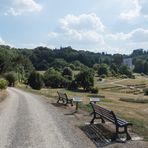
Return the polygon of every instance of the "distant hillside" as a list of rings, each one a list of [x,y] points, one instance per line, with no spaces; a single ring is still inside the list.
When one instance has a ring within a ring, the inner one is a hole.
[[[5,71],[15,70],[17,65],[21,63],[27,71],[28,71],[34,67],[36,70],[46,70],[50,67],[54,67],[58,69],[60,69],[66,66],[70,66],[74,69],[80,69],[86,67],[93,67],[95,63],[96,64],[106,63],[108,65],[114,64],[118,65],[122,64],[124,58],[129,58],[129,57],[133,59],[133,64],[135,65],[138,60],[142,60],[144,62],[148,62],[148,51],[141,49],[137,49],[133,51],[130,55],[114,54],[113,55],[105,53],[95,53],[87,51],[80,50],[80,51],[73,49],[70,47],[66,47],[58,49],[50,49],[46,47],[38,47],[34,49],[24,49],[12,48],[8,46],[0,45],[0,73],[7,72]]]

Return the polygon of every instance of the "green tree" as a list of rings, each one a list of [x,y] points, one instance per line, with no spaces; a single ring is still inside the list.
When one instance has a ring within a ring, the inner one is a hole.
[[[5,73],[4,76],[5,78],[8,82],[8,86],[15,86],[15,82],[17,81],[17,74],[16,73],[12,71],[12,72]]]
[[[91,89],[93,87],[94,83],[94,72],[92,70],[88,69],[81,71],[76,77],[76,81],[79,86],[80,87],[81,87],[85,90],[87,91]]]
[[[123,62],[123,55],[119,54],[114,54],[113,57],[113,61],[116,65],[120,66]]]
[[[44,74],[44,81],[46,86],[48,87],[57,88],[64,87],[68,87],[69,81],[65,78],[63,77],[61,73],[53,68],[49,68]]]
[[[148,74],[148,61],[145,61],[144,66],[143,64],[144,68],[144,73],[147,74]]]
[[[94,64],[93,67],[94,70],[97,71],[98,71],[98,70],[100,66],[100,64]]]
[[[125,75],[129,77],[133,76],[132,75],[132,72],[130,68],[125,65],[121,65],[119,69],[119,73],[123,75]]]
[[[38,90],[40,90],[43,86],[44,82],[43,84],[43,78],[41,74],[35,71],[31,73],[28,79],[28,83],[31,87],[32,88]]]
[[[98,70],[98,74],[99,76],[104,75],[108,75],[109,73],[109,68],[107,64],[101,64]]]
[[[144,71],[144,61],[141,59],[137,59],[135,63],[134,72],[141,73],[145,72]]]
[[[69,67],[65,67],[63,70],[62,75],[66,78],[70,80],[72,80],[73,73],[71,68]]]
[[[49,66],[54,68],[58,70],[61,70],[69,64],[63,59],[55,59]]]
[[[0,89],[6,89],[8,84],[7,80],[3,79],[5,78],[0,78]]]

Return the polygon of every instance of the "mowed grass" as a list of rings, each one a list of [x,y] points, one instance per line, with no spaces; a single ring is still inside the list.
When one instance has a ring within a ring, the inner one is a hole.
[[[99,94],[95,95],[89,93],[83,92],[75,92],[64,89],[43,89],[38,91],[30,89],[31,88],[25,88],[25,86],[21,86],[21,88],[22,88],[29,91],[47,96],[49,99],[55,102],[57,101],[57,91],[63,91],[67,93],[70,98],[77,96],[82,97],[83,97],[83,103],[80,104],[80,108],[89,112],[93,111],[92,110],[91,107],[89,103],[89,98],[94,96],[95,97],[100,97],[101,99],[102,100],[98,103],[102,106],[106,108],[114,111],[116,115],[117,115],[120,117],[133,123],[133,131],[144,138],[144,140],[147,140],[148,142],[148,103],[141,103],[125,102],[120,100],[120,98],[124,97],[129,98],[133,98],[133,99],[137,98],[148,99],[148,96],[143,96],[142,94],[138,95],[131,94],[125,93],[121,93],[117,91],[112,91],[112,89],[108,90],[104,89],[100,89],[99,92]],[[111,85],[113,86],[115,85],[111,83],[117,81],[125,85],[125,83],[126,81],[128,85],[130,82],[134,83],[134,80],[135,80],[135,84],[141,84],[145,81],[147,81],[147,79],[143,81],[141,77],[141,80],[137,80],[137,79],[130,80],[124,79],[123,80],[111,79],[105,81],[105,86],[111,87]],[[106,81],[110,83],[107,85]]]

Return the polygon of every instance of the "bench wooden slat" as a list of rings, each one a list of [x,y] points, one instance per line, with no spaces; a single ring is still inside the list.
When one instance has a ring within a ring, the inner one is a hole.
[[[93,110],[94,116],[92,120],[91,121],[92,124],[96,118],[98,118],[97,116],[98,114],[104,124],[105,120],[107,120],[113,123],[114,125],[115,123],[116,128],[116,132],[112,139],[112,140],[116,140],[116,137],[117,139],[119,133],[122,134],[122,133],[126,133],[126,139],[128,140],[132,139],[131,138],[127,130],[127,126],[132,125],[132,123],[130,123],[116,116],[113,111],[106,109],[96,104],[91,102],[91,103]],[[122,131],[119,131],[119,128],[124,128],[124,131],[120,132]]]

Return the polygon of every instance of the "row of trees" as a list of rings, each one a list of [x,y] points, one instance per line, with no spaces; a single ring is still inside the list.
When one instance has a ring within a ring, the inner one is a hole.
[[[73,75],[71,68],[67,67],[65,67],[63,71],[59,71],[54,69],[55,68],[50,68],[42,75],[39,73],[35,71],[32,73],[31,74],[28,79],[28,84],[34,89],[41,89],[44,85],[44,87],[59,88],[66,88],[70,89],[75,90],[79,88],[83,88],[86,91],[92,91],[94,90],[93,85],[94,87],[94,72],[90,69],[86,69],[82,71],[80,71],[77,75]]]
[[[127,77],[132,77],[132,70],[126,66],[122,64],[124,58],[129,57],[133,58],[134,69],[133,70],[134,72],[148,74],[148,52],[141,49],[134,50],[132,54],[128,56],[127,55],[115,54],[114,55],[102,53],[95,53],[81,50],[81,51],[74,50],[70,47],[67,47],[53,50],[45,47],[40,47],[33,49],[22,49],[12,48],[8,46],[0,45],[0,73],[4,78],[8,80],[8,85],[14,85],[10,79],[17,80],[21,83],[27,83],[32,72],[36,70],[47,70],[43,76],[44,85],[47,87],[67,87],[71,88],[82,87],[87,90],[87,89],[91,89],[85,84],[85,78],[89,81],[90,87],[94,86],[92,80],[84,76],[93,75],[95,70],[99,76],[105,75],[103,76],[117,76],[124,75]],[[71,70],[77,70],[82,71],[78,75],[74,77]],[[82,77],[84,80],[84,82],[81,81]]]

